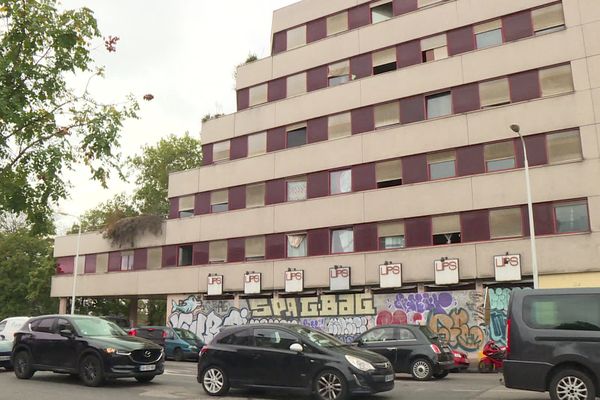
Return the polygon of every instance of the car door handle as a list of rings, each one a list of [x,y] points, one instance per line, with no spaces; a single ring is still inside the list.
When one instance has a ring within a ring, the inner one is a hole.
[[[390,351],[396,350],[396,348],[389,348],[388,346],[387,350]]]

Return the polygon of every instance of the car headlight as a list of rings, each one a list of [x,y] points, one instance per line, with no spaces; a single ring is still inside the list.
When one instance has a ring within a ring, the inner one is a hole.
[[[107,354],[112,355],[128,356],[131,354],[130,352],[109,347],[110,348],[105,348],[104,350]]]
[[[348,362],[353,366],[359,370],[363,371],[367,371],[374,370],[374,366],[370,363],[360,358],[355,357],[350,355],[346,355],[345,357]]]

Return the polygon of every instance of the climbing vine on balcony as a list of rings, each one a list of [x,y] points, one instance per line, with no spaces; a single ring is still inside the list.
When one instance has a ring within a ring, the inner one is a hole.
[[[124,218],[108,225],[105,230],[103,235],[105,239],[109,239],[114,246],[122,247],[124,246],[135,247],[135,239],[148,232],[154,235],[158,235],[162,233],[162,229],[163,217],[155,215],[142,215],[138,216]]]

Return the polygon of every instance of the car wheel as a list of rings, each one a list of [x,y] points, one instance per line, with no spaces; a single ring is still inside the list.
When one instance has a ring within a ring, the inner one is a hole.
[[[314,384],[314,393],[319,400],[344,400],[347,396],[347,384],[343,375],[337,371],[331,370],[326,370],[317,375]]]
[[[229,382],[226,374],[221,368],[214,366],[206,368],[202,374],[202,385],[204,390],[208,395],[213,396],[222,396],[226,394],[229,390]]]
[[[101,362],[98,357],[93,355],[89,355],[84,357],[80,364],[79,375],[83,383],[87,386],[94,387],[98,387],[104,383],[104,375]]]
[[[449,373],[449,371],[447,370],[446,370],[433,374],[433,377],[436,379],[442,379],[446,377]]]
[[[550,384],[549,391],[552,400],[594,400],[596,395],[594,383],[586,373],[576,369],[562,369],[555,374]]]
[[[414,379],[421,381],[425,381],[431,379],[433,372],[433,367],[432,363],[428,360],[423,358],[420,358],[413,361],[410,366],[410,372]]]
[[[184,360],[184,357],[183,352],[180,348],[176,348],[174,351],[174,360],[179,362]]]
[[[154,375],[152,376],[141,376],[135,377],[136,380],[141,383],[148,383],[152,381],[155,377]]]
[[[14,357],[14,373],[18,379],[30,379],[34,375],[35,371],[32,366],[31,358],[30,354],[26,351],[19,351]]]

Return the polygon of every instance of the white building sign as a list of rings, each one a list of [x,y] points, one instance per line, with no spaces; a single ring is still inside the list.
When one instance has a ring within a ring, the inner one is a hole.
[[[389,264],[379,265],[380,287],[383,288],[398,288],[402,287],[402,263],[397,263],[395,264]]]
[[[351,267],[339,267],[334,267],[330,268],[329,281],[330,279],[330,291],[339,291],[350,290],[351,284]]]
[[[442,260],[434,260],[435,285],[446,285],[455,284],[459,283],[459,259],[444,259]]]
[[[291,293],[302,292],[304,289],[303,285],[304,281],[304,270],[293,270],[291,271],[285,271],[285,293]]]
[[[521,256],[518,254],[509,255],[495,256],[494,259],[495,278],[497,282],[507,281],[516,281],[521,280]]]
[[[223,293],[223,276],[221,275],[215,275],[211,276],[208,276],[207,280],[208,284],[208,288],[207,293],[209,296],[213,296],[222,295]]]
[[[244,294],[261,294],[261,273],[246,273],[244,277]]]

